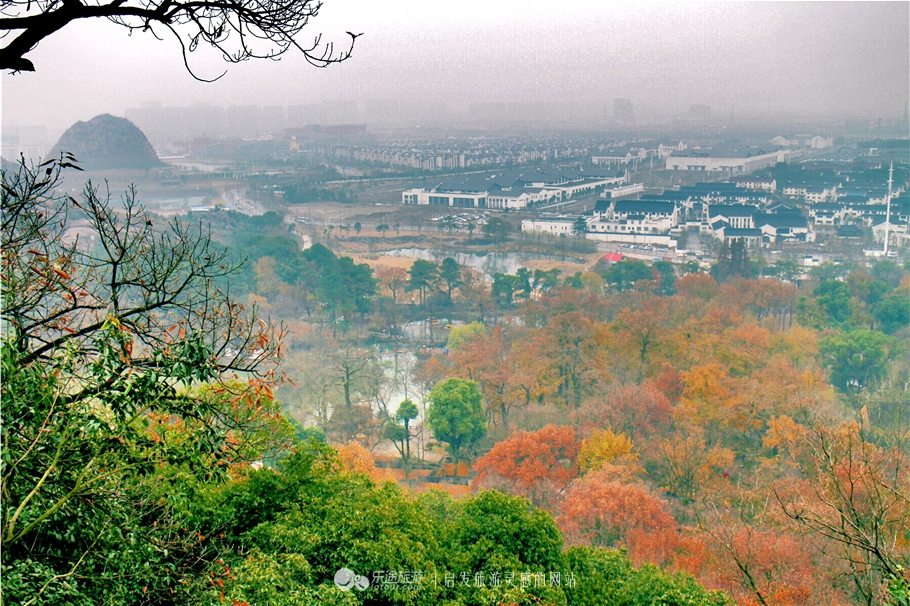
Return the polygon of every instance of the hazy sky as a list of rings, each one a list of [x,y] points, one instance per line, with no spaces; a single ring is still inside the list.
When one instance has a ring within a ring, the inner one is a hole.
[[[228,74],[216,84],[196,83],[184,69],[176,41],[137,34],[129,38],[122,29],[104,20],[73,24],[42,42],[30,56],[37,68],[36,74],[2,75],[2,117],[7,126],[42,124],[57,129],[104,112],[123,115],[125,109],[150,101],[168,105],[296,105],[332,99],[402,99],[460,104],[497,101],[603,101],[611,106],[613,97],[628,97],[636,105],[683,112],[696,102],[711,105],[715,113],[728,113],[732,104],[737,114],[781,112],[804,114],[899,118],[910,93],[910,2],[762,3],[625,2],[506,0],[462,0],[458,2],[325,0],[322,14],[309,25],[312,33],[324,32],[327,39],[346,41],[345,31],[364,32],[350,61],[319,71],[289,52],[280,62],[254,61],[228,67]],[[191,55],[191,64],[203,76],[216,76],[224,67],[213,52]]]

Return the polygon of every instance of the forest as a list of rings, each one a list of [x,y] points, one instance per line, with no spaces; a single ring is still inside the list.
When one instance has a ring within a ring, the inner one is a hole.
[[[164,219],[144,212],[135,190],[116,201],[89,183],[78,198],[56,193],[60,172],[74,163],[64,159],[3,171],[3,297],[2,601],[12,604],[762,604],[907,604],[910,599],[910,414],[907,383],[910,270],[891,261],[818,266],[802,281],[789,264],[760,265],[738,244],[722,250],[714,268],[634,261],[597,265],[571,276],[536,269],[485,277],[458,265],[454,258],[414,262],[409,269],[376,268],[333,253],[331,235],[303,250],[279,215]]]

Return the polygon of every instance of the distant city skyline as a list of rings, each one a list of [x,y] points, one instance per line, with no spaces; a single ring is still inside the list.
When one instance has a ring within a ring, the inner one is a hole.
[[[537,108],[557,121],[606,122],[614,117],[614,99],[629,99],[636,122],[675,117],[687,119],[693,106],[711,107],[710,117],[786,115],[820,118],[901,119],[910,93],[910,3],[647,3],[630,6],[570,1],[556,13],[548,2],[483,3],[470,1],[428,8],[417,2],[397,2],[391,7],[350,0],[327,0],[321,15],[311,23],[311,31],[341,44],[348,30],[364,32],[350,61],[321,70],[309,67],[291,53],[278,62],[255,61],[229,66],[208,52],[189,57],[191,66],[203,77],[229,71],[218,83],[199,83],[186,73],[174,42],[136,34],[132,38],[105,21],[74,24],[43,42],[33,54],[38,72],[2,76],[3,127],[45,126],[52,132],[105,112],[121,116],[150,102],[172,107],[199,105],[281,107],[320,104],[333,100],[357,103],[364,115],[376,114],[393,123],[396,110],[420,121],[482,108],[494,114],[497,106]]]

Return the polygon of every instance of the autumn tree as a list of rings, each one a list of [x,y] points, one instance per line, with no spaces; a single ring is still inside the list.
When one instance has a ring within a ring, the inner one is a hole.
[[[692,502],[705,487],[718,481],[730,468],[734,459],[734,452],[716,445],[709,446],[704,436],[704,431],[697,427],[691,427],[683,431],[677,430],[664,437],[658,439],[649,452],[654,471],[651,476],[663,485],[669,493],[688,503]]]
[[[370,452],[359,443],[351,440],[348,444],[336,447],[342,471],[349,473],[357,473],[369,476],[375,474],[377,470],[374,459]]]
[[[0,357],[4,381],[2,465],[3,506],[1,537],[5,599],[19,604],[57,594],[75,603],[122,602],[139,590],[134,570],[150,565],[144,580],[150,599],[160,600],[192,572],[191,566],[209,557],[189,532],[173,486],[186,482],[226,482],[229,470],[262,456],[269,434],[282,435],[278,403],[270,397],[282,331],[250,315],[222,286],[237,267],[200,226],[177,221],[162,223],[143,211],[131,190],[118,205],[87,184],[79,199],[56,194],[61,169],[72,163],[67,158],[32,167],[23,163],[2,173],[2,278],[5,288],[0,315],[5,330]],[[82,219],[96,240],[92,249],[64,235],[75,219]],[[222,380],[241,372],[248,383]],[[130,536],[136,543],[132,552],[121,549]],[[198,387],[205,382],[214,386],[203,394]]]
[[[613,383],[600,393],[585,400],[582,406],[574,415],[575,421],[585,427],[601,428],[606,427],[630,437],[634,441],[645,443],[657,436],[663,435],[671,424],[672,404],[651,380],[647,380],[640,385],[634,384],[622,385]]]
[[[675,284],[676,290],[678,294],[684,297],[691,297],[700,299],[703,301],[709,301],[719,294],[720,290],[720,286],[714,278],[708,274],[702,273],[690,273],[679,279]]]
[[[468,324],[453,327],[449,334],[446,344],[449,351],[458,351],[475,340],[484,336],[486,332],[486,326],[479,322],[473,322]]]
[[[753,314],[761,325],[766,318],[773,318],[774,322],[771,326],[778,331],[788,329],[792,323],[793,314],[796,303],[796,290],[794,286],[778,280],[765,279],[761,280],[741,280],[734,283],[741,296],[740,301],[744,308]]]
[[[382,266],[376,269],[376,276],[381,286],[385,287],[391,294],[394,303],[398,303],[400,294],[406,287],[408,276],[407,271],[401,268]]]
[[[639,457],[634,451],[634,443],[621,433],[617,434],[610,430],[595,429],[592,434],[582,442],[578,455],[578,468],[583,473],[600,471],[606,465],[617,465],[625,463],[631,463]]]
[[[822,603],[843,603],[846,596],[834,587],[835,583],[817,564],[823,558],[805,537],[774,525],[766,525],[743,514],[751,507],[722,508],[715,505],[698,516],[700,530],[708,539],[713,562],[704,576],[714,577],[714,583],[728,591],[737,599],[737,603],[767,606],[809,606]]]
[[[527,330],[519,338],[513,338],[506,362],[508,370],[507,389],[511,395],[511,407],[527,407],[533,402],[542,403],[557,391],[559,381],[557,373],[548,359],[548,338],[539,330]]]
[[[578,476],[578,468],[575,463],[579,445],[573,427],[549,425],[534,432],[520,431],[494,446],[490,452],[477,460],[474,467],[478,473],[471,486],[496,488],[527,496],[538,506],[552,505],[553,499],[564,491],[571,480]]]
[[[637,379],[639,383],[646,375],[650,365],[650,360],[660,345],[667,326],[669,306],[666,299],[656,297],[649,299],[636,309],[628,308],[621,311],[611,327],[617,334],[615,344],[621,348],[631,349],[625,357],[633,359],[637,370]]]
[[[486,402],[487,416],[491,423],[495,422],[495,416],[499,417],[503,429],[508,427],[509,412],[516,403],[509,386],[512,370],[508,357],[510,349],[510,344],[501,325],[490,330],[475,334],[473,338],[464,342],[451,353],[449,360],[454,369],[455,374],[477,382]]]
[[[652,495],[643,485],[613,482],[599,474],[594,473],[576,481],[571,485],[560,507],[558,519],[560,525],[569,543],[611,547],[627,547],[633,561],[639,564],[646,561],[661,564],[670,558],[678,540],[677,525],[666,502]]]
[[[787,423],[789,430],[770,432],[765,444],[774,447],[799,474],[795,481],[783,479],[774,486],[774,495],[785,513],[796,525],[812,531],[838,545],[833,553],[848,565],[857,590],[868,604],[881,599],[887,580],[891,577],[901,578],[910,566],[910,545],[905,534],[910,520],[909,468],[910,458],[905,440],[882,448],[869,442],[860,423],[833,424],[822,419],[809,419],[806,424]]]
[[[570,403],[576,408],[580,407],[586,393],[587,387],[603,376],[603,370],[600,360],[602,349],[599,344],[605,340],[605,336],[598,327],[581,313],[574,311],[551,318],[544,330],[548,343],[549,352],[548,359],[556,367],[560,380],[558,392],[567,407]]]

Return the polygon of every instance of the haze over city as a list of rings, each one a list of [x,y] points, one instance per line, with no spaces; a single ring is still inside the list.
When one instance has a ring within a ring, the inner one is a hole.
[[[228,66],[208,48],[189,55],[192,71],[206,79],[228,71],[217,83],[196,82],[184,67],[177,44],[168,31],[161,41],[138,33],[132,37],[106,20],[74,24],[43,42],[32,54],[37,72],[2,76],[3,125],[10,127],[45,125],[54,133],[104,112],[123,116],[127,109],[154,103],[167,107],[200,104],[282,106],[341,100],[372,104],[397,100],[423,108],[418,117],[455,114],[477,103],[543,103],[567,120],[590,120],[613,112],[613,98],[631,99],[640,123],[669,120],[696,104],[711,106],[714,116],[795,116],[815,118],[900,119],[909,95],[908,3],[633,3],[570,2],[559,6],[544,2],[374,3],[351,0],[328,1],[307,29],[343,49],[349,40],[346,31],[360,33],[351,60],[321,70],[311,69],[293,52],[278,62],[256,61]]]

